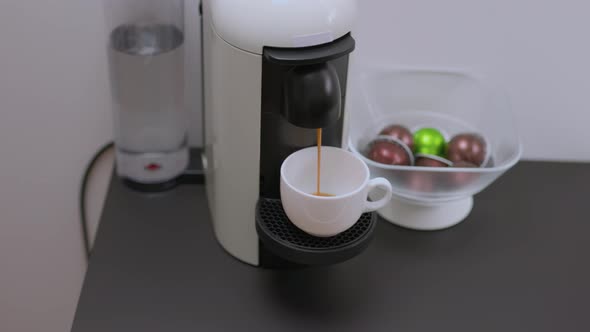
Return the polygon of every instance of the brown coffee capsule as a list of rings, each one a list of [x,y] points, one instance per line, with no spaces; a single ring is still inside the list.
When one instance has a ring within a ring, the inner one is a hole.
[[[452,167],[457,168],[475,168],[479,167],[475,164],[467,161],[459,160],[461,161],[454,162],[452,166]]]
[[[409,172],[405,175],[404,180],[407,187],[413,191],[418,192],[425,193],[429,193],[434,192],[436,176],[430,172],[424,172],[412,171],[414,172]]]
[[[450,161],[441,157],[433,155],[423,154],[417,154],[416,157],[415,166],[426,167],[448,167],[453,165],[454,164]]]
[[[411,151],[414,146],[413,135],[411,131],[407,128],[401,125],[390,125],[381,130],[379,136],[388,136],[399,140],[409,147]]]
[[[479,134],[471,133],[462,133],[454,136],[448,144],[448,159],[454,162],[465,161],[474,164],[478,167],[482,165],[486,157],[486,153],[487,153],[485,140]]]
[[[367,154],[368,158],[376,162],[389,165],[394,165],[409,166],[413,164],[413,156],[410,149],[402,142],[393,138],[385,136],[380,136],[369,144],[369,150]]]
[[[415,171],[407,173],[405,182],[408,188],[414,191],[422,193],[431,193],[440,185],[436,183],[442,179],[439,174],[432,172]],[[424,167],[447,167],[451,165],[451,162],[443,158],[436,156],[424,154],[416,154],[415,166]]]
[[[399,144],[386,141],[378,141],[373,143],[372,142],[368,156],[370,159],[379,163],[390,165],[404,165],[408,166],[411,165],[411,160],[406,151]]]
[[[466,171],[466,172],[459,169],[451,174],[448,180],[448,187],[452,190],[456,190],[475,181],[480,175],[478,173]],[[480,167],[470,162],[464,161],[458,161],[453,164],[452,168],[477,168]]]

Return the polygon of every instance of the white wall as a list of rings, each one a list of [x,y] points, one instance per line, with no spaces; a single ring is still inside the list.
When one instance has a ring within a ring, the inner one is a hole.
[[[102,1],[55,0],[47,2],[39,1],[5,0],[0,2],[0,124],[0,242],[0,331],[69,331],[86,267],[81,238],[77,205],[79,180],[86,164],[97,149],[112,138],[112,127],[106,53],[106,32]],[[105,156],[97,166],[88,190],[88,213],[92,232],[96,229],[112,165],[112,154]],[[190,109],[198,109],[200,105],[200,55],[194,50],[198,43],[199,25],[193,20],[187,25],[191,32],[187,35],[186,45],[193,55],[187,58],[189,73],[187,80],[187,104]],[[187,15],[197,15],[198,0],[187,0]],[[198,131],[201,121],[199,113],[192,113],[191,126]],[[191,144],[200,144],[201,136],[197,133],[191,136]]]
[[[362,61],[425,66],[459,67],[471,69],[501,83],[510,94],[525,149],[523,157],[531,159],[561,159],[590,160],[590,97],[590,45],[587,41],[590,28],[590,2],[583,0],[444,0],[360,0],[360,21],[356,35],[359,43],[357,51]]]
[[[0,2],[0,126],[0,308],[0,330],[13,332],[50,331],[68,331],[72,320],[85,268],[77,211],[78,184],[83,168],[94,151],[111,137],[111,121],[109,109],[101,2],[72,0],[41,1],[5,0]]]
[[[0,331],[69,331],[85,268],[77,211],[79,178],[86,163],[96,149],[112,137],[106,58],[103,47],[106,40],[101,1],[56,0],[40,1],[3,0],[0,6],[0,146]],[[465,67],[474,69],[502,82],[511,93],[525,148],[525,157],[532,158],[590,159],[590,131],[586,129],[590,121],[590,101],[587,97],[590,86],[590,46],[584,33],[590,30],[590,20],[585,20],[590,5],[583,1],[500,0],[492,1],[460,0],[360,0],[360,21],[357,36],[361,60],[415,65]],[[89,213],[92,220],[97,221],[113,157],[104,159],[90,188]],[[199,81],[188,81],[189,92],[199,90]],[[188,99],[188,105],[195,108],[200,97],[196,94]],[[187,62],[198,63],[196,52]],[[193,123],[198,125],[200,117],[195,113]],[[196,0],[188,6],[195,9]],[[187,43],[195,43],[192,36]],[[198,134],[191,141],[198,142]]]

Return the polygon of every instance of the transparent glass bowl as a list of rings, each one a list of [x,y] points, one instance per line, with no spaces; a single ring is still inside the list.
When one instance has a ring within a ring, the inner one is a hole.
[[[395,196],[392,203],[396,210],[405,210],[398,206],[401,202],[417,206],[420,213],[430,207],[445,212],[445,205],[450,208],[462,201],[462,212],[430,215],[426,214],[425,218],[442,218],[442,226],[427,226],[434,221],[426,220],[413,220],[415,216],[399,216],[393,207],[379,212],[390,221],[410,228],[427,229],[438,229],[447,227],[462,220],[471,209],[473,195],[483,190],[506,171],[518,162],[522,151],[507,97],[483,80],[463,72],[440,70],[382,68],[365,68],[355,76],[347,103],[349,118],[349,149],[363,159],[370,168],[372,177],[384,177],[392,183]],[[486,141],[488,155],[482,167],[475,168],[395,166],[374,162],[366,157],[368,145],[384,127],[392,124],[404,125],[412,131],[425,127],[438,128],[449,141],[456,134],[468,132],[480,133]],[[413,227],[412,222],[426,225]]]

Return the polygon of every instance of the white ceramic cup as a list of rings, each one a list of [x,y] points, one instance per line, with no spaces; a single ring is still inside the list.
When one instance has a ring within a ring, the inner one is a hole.
[[[392,195],[392,188],[390,182],[383,178],[370,179],[369,169],[363,161],[348,151],[333,147],[322,147],[321,166],[321,192],[334,195],[330,197],[315,196],[317,177],[317,147],[310,147],[291,154],[283,163],[281,169],[281,182],[280,186],[282,205],[286,214],[292,223],[302,230],[312,235],[322,237],[333,236],[345,231],[354,225],[363,213],[377,210],[388,204]],[[374,202],[368,201],[368,194],[377,187],[385,191],[385,195],[380,199]]]

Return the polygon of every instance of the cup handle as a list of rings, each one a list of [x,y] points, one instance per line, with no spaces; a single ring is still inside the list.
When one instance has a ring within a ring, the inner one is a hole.
[[[385,196],[377,201],[371,202],[367,200],[365,204],[364,212],[372,212],[382,208],[388,204],[392,197],[392,187],[389,181],[384,178],[376,178],[369,181],[368,185],[368,189],[367,193],[369,193],[376,188],[380,188],[386,190]]]

